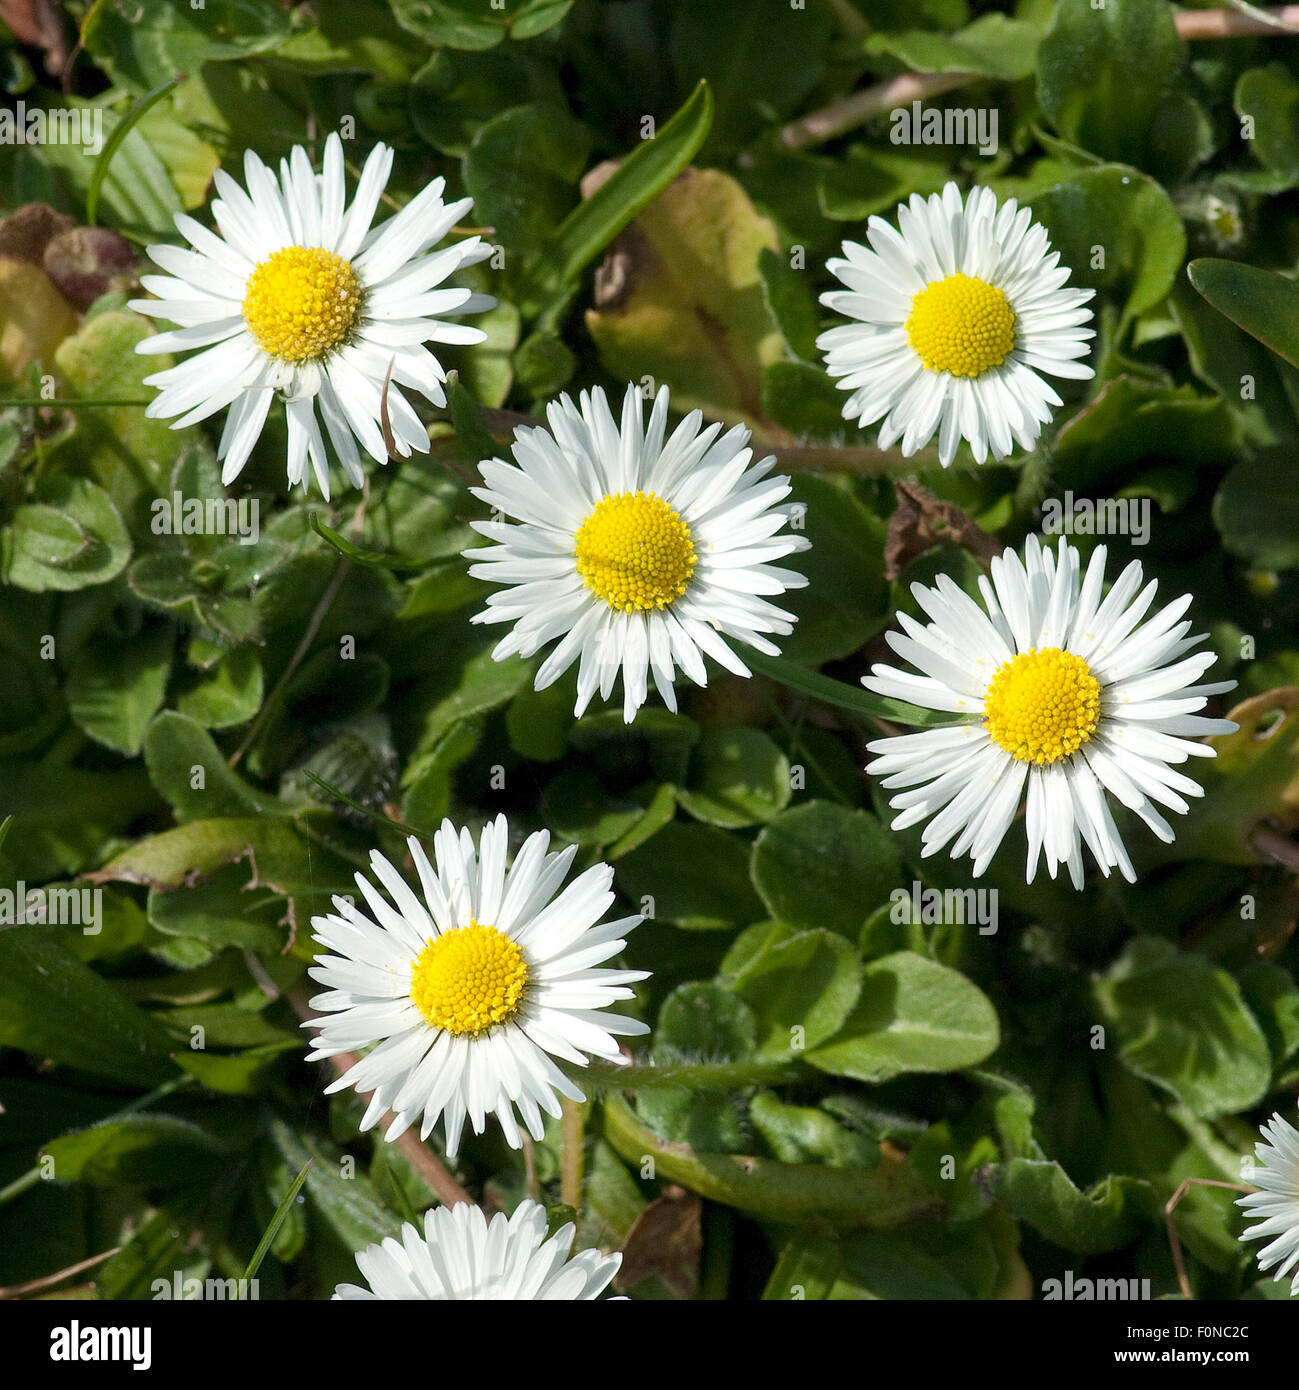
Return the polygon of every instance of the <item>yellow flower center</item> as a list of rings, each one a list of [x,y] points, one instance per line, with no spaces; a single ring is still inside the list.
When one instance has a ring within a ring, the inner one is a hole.
[[[508,1020],[517,1010],[530,971],[517,944],[498,928],[471,919],[470,923],[430,939],[413,964],[410,997],[432,1027],[456,1034],[477,1034]]]
[[[1073,754],[1093,736],[1100,719],[1101,686],[1081,657],[1057,648],[1046,648],[1020,653],[996,669],[984,698],[984,719],[991,739],[1018,760],[1040,765],[1054,763]]]
[[[1015,316],[1002,290],[981,280],[959,273],[932,283],[913,297],[910,316],[904,325],[909,341],[927,370],[974,378],[1001,364],[1015,345]]]
[[[684,594],[696,565],[696,554],[689,528],[676,511],[655,494],[638,491],[605,496],[585,520],[575,536],[576,568],[586,586],[612,608],[626,613],[665,608]]]
[[[290,246],[276,252],[256,267],[247,282],[241,311],[250,334],[267,353],[282,360],[297,362],[318,358],[345,340],[352,329],[362,297],[361,286],[349,262],[325,249]]]

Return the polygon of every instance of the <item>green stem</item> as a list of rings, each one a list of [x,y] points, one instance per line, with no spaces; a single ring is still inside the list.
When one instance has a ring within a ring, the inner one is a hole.
[[[640,1166],[651,1158],[656,1177],[677,1182],[709,1200],[777,1222],[796,1225],[821,1217],[841,1228],[891,1229],[943,1210],[943,1204],[923,1186],[907,1160],[882,1154],[880,1164],[869,1170],[809,1164],[788,1164],[753,1156],[726,1154],[698,1154],[687,1145],[664,1141],[647,1128],[620,1099],[608,1095],[602,1105],[604,1138],[625,1161]]]

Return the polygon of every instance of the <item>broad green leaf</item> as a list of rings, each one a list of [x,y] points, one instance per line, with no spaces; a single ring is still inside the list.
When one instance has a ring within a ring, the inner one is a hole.
[[[1198,1115],[1210,1117],[1248,1109],[1266,1093],[1271,1077],[1269,1045],[1233,978],[1193,951],[1180,951],[1163,939],[1144,937],[1134,940],[1104,978],[1095,982],[1094,993],[1106,1023],[1115,1031],[1120,1059],[1137,1075],[1172,1093]]]
[[[121,1184],[182,1185],[206,1176],[216,1178],[241,1136],[220,1133],[217,1129],[172,1115],[152,1112],[93,1127],[46,1143],[42,1154],[52,1159],[57,1179],[113,1188]]]
[[[1161,0],[1109,0],[1099,9],[1088,0],[1058,0],[1051,24],[1041,42],[1038,58],[1038,99],[1058,132],[1070,141],[1106,159],[1141,165],[1155,130],[1167,110],[1164,103],[1185,61],[1185,46],[1176,31],[1170,7]]]
[[[500,4],[486,5],[480,0],[393,0],[394,15],[404,28],[432,45],[473,51],[493,48],[508,36],[521,41],[541,33],[560,22],[573,4],[573,0],[500,0]]]
[[[178,820],[184,822],[232,816],[293,814],[293,809],[250,785],[233,772],[209,733],[196,720],[170,709],[155,717],[144,738],[144,758],[155,786],[171,804]]]
[[[59,929],[45,925],[24,925],[0,930],[0,1045],[18,1048],[39,1060],[46,1058],[98,1076],[143,1087],[153,1086],[174,1074],[168,1038],[151,1017],[132,1005],[109,983],[72,955],[59,939]]]
[[[854,939],[865,920],[900,881],[901,859],[888,834],[872,815],[828,802],[814,801],[790,808],[765,827],[754,846],[751,869],[754,883],[771,916],[798,928],[826,927]]]
[[[509,255],[533,254],[552,242],[557,228],[577,201],[576,183],[585,166],[590,144],[590,134],[561,105],[512,106],[479,127],[464,158],[465,191],[474,199],[475,215],[495,228],[495,234]]]
[[[761,948],[729,975],[729,983],[753,1010],[759,1026],[758,1058],[774,1058],[815,1048],[830,1039],[846,1021],[858,999],[862,986],[862,967],[854,945],[832,931],[819,929],[794,933],[770,933]]]
[[[1150,309],[1167,296],[1185,256],[1185,233],[1169,196],[1155,180],[1133,168],[1110,163],[1078,171],[1033,199],[1033,215],[1044,224],[1062,265],[1071,268],[1070,285],[1093,288],[1121,306],[1124,322]],[[1096,265],[1095,247],[1103,248],[1103,265]],[[1133,0],[1114,0],[1129,5]]]
[[[131,554],[130,535],[107,492],[84,478],[61,478],[44,490],[46,502],[21,505],[15,510],[10,528],[4,535],[5,577],[12,584],[30,591],[71,591],[106,582],[122,571]]]
[[[1150,1185],[1127,1175],[1109,1175],[1084,1192],[1074,1184],[1059,1162],[1015,1157],[1008,1162],[995,1179],[1000,1195],[1015,1213],[1054,1244],[1078,1254],[1093,1255],[1117,1249],[1133,1239],[1153,1205]]]
[[[653,1036],[652,1057],[659,1066],[704,1056],[713,1061],[740,1061],[752,1054],[756,1035],[754,1016],[745,1003],[732,992],[715,984],[701,981],[684,984],[672,992],[662,1004]],[[708,1152],[726,1152],[743,1150],[746,1136],[742,1102],[737,1094],[681,1088],[651,1089],[637,1092],[637,1112],[661,1137]]]
[[[130,757],[140,753],[146,727],[162,703],[172,660],[174,633],[168,624],[156,624],[127,641],[96,639],[79,652],[68,673],[65,694],[72,718],[84,731],[99,742]]]
[[[996,1010],[978,987],[958,972],[906,950],[870,962],[865,968],[860,1000],[836,1038],[806,1054],[806,1060],[829,1073],[877,1083],[908,1073],[943,1072],[973,1066],[987,1058],[999,1046],[1000,1030]]]
[[[792,7],[786,0],[746,0],[742,6],[687,4],[676,6],[668,38],[672,63],[682,87],[706,79],[713,87],[718,111],[708,143],[709,163],[752,139],[773,120],[793,114],[818,82],[825,67],[832,18],[823,6]]]
[[[1232,261],[1202,257],[1191,262],[1187,272],[1192,284],[1212,306],[1293,366],[1299,367],[1299,287],[1294,281],[1270,271]]]
[[[766,735],[755,729],[735,728],[707,734],[694,751],[689,786],[678,791],[678,801],[695,818],[727,829],[767,822],[787,805],[791,794],[789,762],[775,743]]]
[[[1277,176],[1280,187],[1292,186],[1299,181],[1299,84],[1282,63],[1273,61],[1266,66],[1245,70],[1237,80],[1234,103],[1237,115],[1251,123],[1251,149],[1266,168]]]
[[[890,53],[910,69],[923,72],[962,72],[1012,81],[1023,79],[1034,72],[1042,30],[1036,23],[994,13],[982,15],[966,28],[950,34],[924,30],[885,31],[868,36],[865,46],[868,53]]]
[[[747,870],[747,847],[743,839],[711,826],[677,822],[664,826],[648,842],[620,858],[615,881],[621,893],[648,918],[694,930],[723,930],[742,925],[763,915],[762,905],[750,887]]]

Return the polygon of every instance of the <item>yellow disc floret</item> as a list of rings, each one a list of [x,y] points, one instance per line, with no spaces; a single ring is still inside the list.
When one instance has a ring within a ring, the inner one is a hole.
[[[990,736],[995,743],[1018,760],[1039,765],[1050,764],[1071,756],[1092,737],[1100,721],[1101,687],[1084,660],[1069,652],[1053,647],[1022,652],[1000,666],[994,674],[984,697],[984,720]]]
[[[1015,315],[1001,289],[960,272],[932,283],[913,297],[910,314],[904,327],[909,341],[927,370],[972,378],[1000,365],[1015,346]]]
[[[410,997],[432,1027],[456,1034],[477,1034],[506,1021],[516,1012],[530,972],[518,944],[497,928],[471,919],[470,923],[430,939],[413,964]]]
[[[612,608],[626,613],[665,608],[684,594],[696,565],[696,555],[690,529],[674,509],[655,494],[640,491],[605,495],[586,519],[575,535],[576,568],[586,586]]]
[[[241,313],[253,338],[271,356],[295,363],[319,358],[344,341],[351,332],[361,300],[361,286],[349,262],[325,249],[292,246],[279,250],[258,265],[247,281]]]

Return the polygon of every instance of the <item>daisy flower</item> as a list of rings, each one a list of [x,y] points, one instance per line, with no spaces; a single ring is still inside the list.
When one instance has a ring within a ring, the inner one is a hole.
[[[1250,1179],[1262,1190],[1239,1198],[1237,1202],[1257,1224],[1246,1229],[1240,1240],[1274,1239],[1257,1252],[1259,1268],[1264,1272],[1276,1265],[1275,1279],[1279,1279],[1295,1270],[1290,1293],[1299,1297],[1299,1131],[1276,1113],[1262,1128],[1262,1137],[1255,1145],[1256,1164]]]
[[[391,169],[393,151],[380,143],[369,153],[351,206],[345,204],[343,147],[335,133],[325,143],[323,173],[317,177],[300,145],[281,163],[279,181],[252,150],[245,154],[246,191],[221,169],[214,174],[218,196],[210,205],[220,236],[181,213],[174,222],[191,249],[151,245],[147,254],[167,275],[142,277],[141,285],[158,299],[132,301],[133,310],[180,325],[139,342],[140,354],[200,350],[179,364],[145,379],[160,390],[145,414],[176,419],[172,428],[180,429],[229,408],[218,449],[226,485],[239,474],[259,437],[274,397],[284,400],[287,419],[289,485],[307,484],[308,458],[325,499],[329,497],[328,463],[320,421],[349,480],[358,487],[363,479],[357,443],[379,464],[388,460],[380,423],[382,387],[391,365],[387,407],[397,454],[428,449],[427,431],[399,388],[406,385],[442,406],[445,371],[424,343],[470,344],[486,337],[480,329],[442,321],[442,316],[490,308],[495,301],[462,288],[435,288],[461,267],[491,254],[478,237],[465,238],[435,254],[425,254],[472,206],[471,199],[443,203],[444,179],[438,178],[378,228],[371,225]]]
[[[1055,554],[1030,536],[1023,559],[1010,552],[991,561],[991,578],[979,578],[982,607],[945,575],[932,588],[915,583],[910,591],[931,621],[923,625],[902,613],[886,641],[919,675],[876,663],[863,684],[876,693],[954,714],[954,725],[873,741],[868,769],[888,788],[906,788],[891,799],[897,829],[924,821],[923,855],[935,854],[955,838],[951,856],[971,855],[976,877],[984,872],[1016,813],[1026,787],[1027,881],[1032,882],[1041,853],[1053,878],[1064,863],[1076,888],[1082,886],[1082,841],[1106,876],[1115,865],[1130,882],[1136,880],[1104,792],[1135,812],[1160,839],[1171,843],[1175,833],[1156,805],[1185,814],[1188,796],[1203,795],[1200,785],[1172,768],[1192,756],[1213,757],[1216,750],[1193,739],[1233,732],[1233,721],[1198,716],[1208,697],[1234,688],[1235,681],[1195,685],[1216,658],[1210,651],[1188,655],[1203,639],[1182,616],[1192,601],[1187,594],[1145,619],[1158,587],[1154,580],[1142,587],[1142,566],[1134,560],[1103,596],[1106,548],[1097,547],[1082,576],[1079,553],[1062,537]]]
[[[407,842],[423,891],[417,895],[383,854],[371,852],[371,870],[391,902],[362,873],[355,876],[365,907],[335,895],[334,913],[313,918],[314,938],[327,950],[308,971],[327,990],[310,1001],[323,1015],[303,1025],[320,1030],[308,1061],[374,1046],[327,1091],[350,1087],[371,1097],[360,1127],[368,1130],[389,1108],[396,1113],[386,1137],[392,1141],[421,1117],[425,1140],[442,1116],[448,1157],[456,1156],[466,1116],[477,1135],[493,1111],[511,1147],[522,1145],[515,1111],[536,1140],[544,1136],[542,1112],[560,1116],[559,1095],[581,1102],[583,1094],[552,1058],[585,1066],[589,1053],[617,1063],[621,1056],[614,1036],[648,1033],[641,1022],[602,1011],[614,1000],[631,998],[631,985],[649,972],[596,968],[625,947],[625,934],[641,922],[639,915],[601,923],[614,898],[611,867],[595,864],[558,892],[577,847],[547,854],[548,831],[531,834],[506,870],[507,822],[503,814],[483,829],[477,852],[471,834],[444,821],[433,840],[435,868],[414,836]]]
[[[552,640],[558,643],[537,671],[536,689],[550,685],[578,660],[576,714],[581,715],[596,692],[608,699],[621,672],[625,721],[630,723],[647,697],[649,677],[673,711],[675,667],[700,686],[707,684],[704,655],[740,677],[751,673],[729,643],[739,641],[774,656],[780,650],[762,634],[789,635],[795,619],[766,598],[806,584],[806,578],[772,562],[808,547],[807,538],[779,533],[790,516],[777,505],[791,492],[787,476],[771,476],[774,456],[752,464],[746,427],[702,426],[701,412],[694,411],[666,438],[669,392],[661,388],[645,427],[639,387],[628,385],[619,428],[600,389],[581,394],[579,406],[564,394],[546,410],[549,428],[516,428],[512,464],[496,458],[479,464],[485,486],[470,491],[516,525],[498,519],[471,525],[496,545],[467,552],[471,575],[509,587],[492,594],[472,622],[515,624],[493,651],[495,659],[532,655]]]
[[[882,419],[878,444],[887,449],[900,439],[903,456],[913,455],[938,432],[941,464],[951,465],[961,438],[967,439],[977,462],[1009,455],[1015,442],[1030,450],[1061,400],[1042,375],[1090,379],[1094,370],[1081,361],[1089,350],[1092,289],[1065,288],[1071,272],[1050,249],[1046,230],[1012,199],[999,206],[990,189],[973,188],[964,203],[955,182],[926,200],[915,194],[897,209],[898,230],[876,215],[866,225],[871,248],[845,240],[844,259],[830,259],[827,269],[847,287],[821,295],[822,305],[853,320],[818,336],[828,372],[849,395],[842,415],[865,426]]]
[[[511,1217],[498,1212],[489,1223],[481,1209],[467,1203],[428,1210],[422,1238],[416,1225],[404,1223],[400,1240],[391,1236],[358,1253],[356,1262],[370,1288],[340,1283],[332,1298],[347,1300],[503,1300],[588,1301],[596,1299],[616,1275],[623,1257],[589,1249],[567,1258],[577,1228],[568,1223],[547,1240],[545,1208],[530,1199],[522,1202]]]

